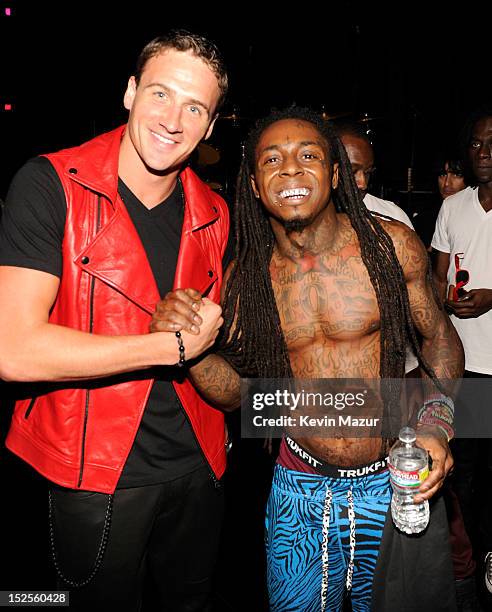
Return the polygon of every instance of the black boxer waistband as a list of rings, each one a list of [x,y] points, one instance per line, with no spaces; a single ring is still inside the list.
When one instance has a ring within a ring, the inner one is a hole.
[[[326,463],[321,459],[314,456],[304,448],[296,441],[286,435],[285,440],[291,452],[304,463],[312,468],[321,475],[334,478],[358,478],[378,473],[387,470],[388,457],[382,458],[376,461],[366,464],[357,466],[336,466]]]

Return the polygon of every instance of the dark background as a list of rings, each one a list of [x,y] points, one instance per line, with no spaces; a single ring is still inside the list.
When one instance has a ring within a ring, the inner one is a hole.
[[[219,120],[211,142],[223,155],[215,176],[206,177],[224,183],[236,174],[240,143],[251,120],[275,106],[280,107],[295,102],[323,110],[329,115],[350,114],[357,119],[367,114],[377,152],[378,190],[406,190],[408,165],[414,167],[414,188],[434,187],[432,160],[453,141],[467,113],[490,95],[490,14],[478,11],[474,2],[456,9],[442,3],[431,3],[436,15],[429,15],[430,3],[407,3],[378,14],[353,2],[343,2],[342,9],[333,10],[331,4],[312,6],[277,4],[269,12],[252,4],[229,4],[223,11],[214,7],[198,10],[193,3],[183,3],[181,10],[169,9],[169,3],[140,1],[133,4],[97,2],[3,2],[0,6],[13,6],[13,17],[0,17],[0,38],[1,66],[0,101],[14,104],[14,112],[0,112],[0,131],[3,153],[0,174],[0,197],[4,196],[13,173],[30,156],[74,145],[125,121],[122,96],[139,51],[147,41],[171,27],[183,27],[206,34],[217,42],[227,61],[232,82],[225,116],[236,109],[241,121]]]
[[[220,182],[227,196],[231,197],[242,142],[252,120],[274,106],[281,107],[295,102],[325,111],[329,116],[366,117],[376,149],[378,173],[373,191],[409,207],[406,170],[412,165],[415,191],[428,191],[435,188],[434,159],[453,143],[467,113],[489,98],[491,91],[490,15],[475,2],[456,7],[437,3],[393,3],[393,9],[378,14],[353,2],[343,2],[343,9],[334,10],[330,3],[275,4],[267,16],[265,6],[232,3],[220,10],[213,5],[200,11],[191,3],[174,4],[140,1],[134,4],[97,2],[35,3],[1,1],[0,6],[0,142],[3,162],[0,166],[0,198],[4,198],[14,172],[31,156],[74,145],[125,122],[122,96],[139,51],[148,40],[172,27],[183,27],[206,34],[217,42],[227,61],[232,85],[224,116],[236,113],[238,120],[220,119],[210,142],[220,153],[219,163],[202,169],[205,180]],[[262,511],[268,490],[272,460],[255,440],[248,446],[241,445],[241,462],[237,443],[232,452],[229,471],[229,509],[222,549],[216,599],[218,610],[263,610]],[[53,573],[49,560],[45,482],[2,447],[0,453],[2,571],[0,589],[53,589]],[[9,395],[15,395],[15,388],[2,388],[0,421],[2,441],[10,418]],[[3,112],[4,102],[13,104],[13,112]],[[3,16],[5,6],[12,7],[13,17]]]

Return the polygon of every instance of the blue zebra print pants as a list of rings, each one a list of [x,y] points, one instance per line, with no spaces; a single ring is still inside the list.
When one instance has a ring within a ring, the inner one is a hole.
[[[266,528],[267,577],[271,612],[332,612],[341,610],[347,589],[351,596],[353,612],[369,612],[371,603],[371,587],[386,515],[391,498],[388,470],[357,478],[333,478],[320,475],[297,472],[276,464],[272,487],[267,506]]]

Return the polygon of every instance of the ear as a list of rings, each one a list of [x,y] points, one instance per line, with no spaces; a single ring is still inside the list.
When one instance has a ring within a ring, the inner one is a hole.
[[[339,176],[338,172],[339,170],[339,166],[338,162],[333,164],[332,175],[332,188],[335,189],[338,187]]]
[[[205,136],[203,140],[207,140],[211,135],[213,131],[215,123],[218,117],[218,114],[216,114],[209,125]]]
[[[254,175],[250,175],[250,181],[252,189],[256,198],[260,199],[260,194],[257,188],[255,179]]]
[[[128,83],[127,88],[124,95],[124,106],[127,110],[131,110],[136,93],[137,88],[137,84],[134,76],[130,76]]]

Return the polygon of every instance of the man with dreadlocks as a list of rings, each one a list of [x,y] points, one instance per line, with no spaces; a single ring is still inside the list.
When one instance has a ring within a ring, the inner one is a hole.
[[[409,340],[429,376],[442,379],[460,377],[463,359],[460,341],[443,310],[435,302],[428,275],[426,251],[414,232],[401,223],[377,219],[366,210],[356,185],[345,150],[331,126],[309,110],[293,108],[274,113],[258,124],[249,136],[239,178],[236,212],[236,252],[224,297],[224,342],[219,352],[206,357],[189,371],[205,399],[226,410],[238,404],[240,376],[267,378],[403,378],[406,346]],[[435,504],[427,534],[416,539],[396,533],[387,517],[391,491],[385,459],[388,447],[381,438],[359,439],[286,438],[282,442],[267,510],[266,527],[269,596],[272,610],[341,610],[344,593],[351,589],[353,611],[370,610],[371,603],[378,612],[399,609],[407,588],[422,610],[455,610],[447,529],[442,504]],[[423,411],[418,440],[432,455],[432,472],[415,497],[416,503],[430,498],[437,492],[452,464],[447,441],[453,433],[447,419],[429,426],[428,411]],[[155,332],[173,321],[177,328],[191,329],[201,296],[188,288],[168,296],[159,304],[151,327]],[[394,388],[385,408],[386,414],[399,407],[399,388]],[[418,593],[417,584],[426,579],[419,570],[434,580]],[[443,415],[450,412],[450,399],[442,396]],[[423,337],[422,352],[415,336],[414,325]],[[364,476],[346,477],[355,465]],[[440,564],[437,577],[432,560]],[[386,543],[379,549],[383,530]]]

